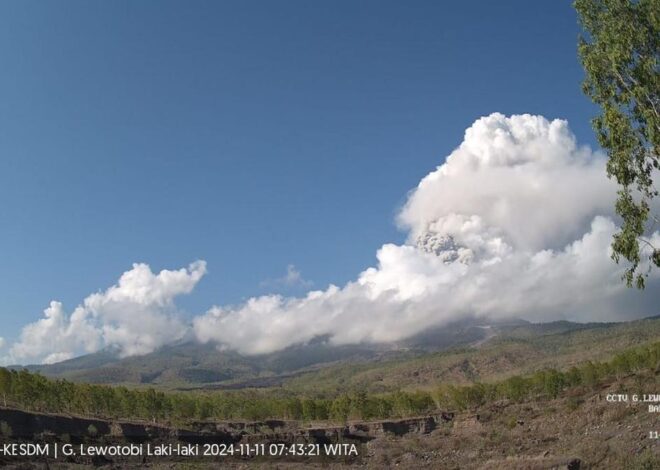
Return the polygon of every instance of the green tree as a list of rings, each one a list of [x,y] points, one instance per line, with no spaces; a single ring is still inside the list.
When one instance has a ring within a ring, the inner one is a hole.
[[[313,421],[316,417],[316,404],[314,400],[308,399],[304,399],[301,404],[302,406],[302,419],[306,421]]]
[[[7,404],[6,397],[10,393],[11,389],[12,375],[8,370],[4,368],[0,368],[0,394],[2,394],[3,404],[6,408]]]
[[[331,419],[342,422],[345,422],[348,418],[351,406],[351,401],[349,397],[345,395],[343,395],[333,400],[330,409],[330,415]]]
[[[525,378],[518,376],[513,376],[501,383],[501,391],[504,396],[505,397],[514,401],[522,401],[528,393],[530,388],[530,384]]]
[[[602,113],[592,121],[600,144],[608,153],[607,175],[616,180],[619,186],[616,211],[622,218],[622,225],[612,242],[612,256],[617,263],[624,257],[629,263],[624,278],[628,286],[644,287],[645,279],[653,265],[660,266],[660,247],[654,246],[648,236],[659,222],[658,215],[651,212],[651,201],[660,194],[654,184],[654,178],[660,168],[660,74],[660,0],[575,0],[574,4],[585,33],[579,40],[578,51],[586,73],[582,89],[601,109]],[[644,270],[639,265],[649,259],[648,269]]]

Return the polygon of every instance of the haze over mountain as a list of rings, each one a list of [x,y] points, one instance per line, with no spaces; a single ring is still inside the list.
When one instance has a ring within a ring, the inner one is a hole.
[[[164,346],[149,354],[122,358],[120,348],[110,347],[98,352],[49,365],[26,366],[30,370],[37,370],[48,375],[99,383],[183,383],[200,384],[239,380],[246,380],[248,384],[270,384],[269,379],[320,367],[336,362],[349,363],[368,362],[401,356],[410,352],[425,353],[476,343],[491,336],[490,327],[475,319],[466,319],[447,326],[432,329],[409,339],[394,343],[365,343],[354,345],[334,346],[328,343],[328,337],[318,337],[304,345],[294,345],[274,353],[248,356],[229,350],[222,350],[212,343],[202,344],[195,340],[183,340],[177,343]],[[501,325],[518,325],[527,323],[520,320],[510,320]]]
[[[317,338],[308,344],[292,346],[277,352],[261,355],[246,356],[230,350],[220,350],[214,345],[188,341],[166,346],[146,355],[121,358],[117,347],[50,365],[33,365],[26,368],[49,376],[83,382],[110,384],[150,385],[172,389],[211,389],[228,390],[250,388],[274,388],[295,392],[335,393],[339,390],[363,389],[374,392],[394,390],[411,386],[434,386],[443,381],[458,383],[497,379],[516,373],[527,373],[547,367],[564,368],[588,360],[604,360],[622,349],[656,340],[660,332],[660,319],[655,318],[617,323],[576,323],[564,321],[535,324],[515,319],[487,325],[473,318],[432,329],[401,342],[385,344],[366,343],[355,345],[333,346],[324,338]]]

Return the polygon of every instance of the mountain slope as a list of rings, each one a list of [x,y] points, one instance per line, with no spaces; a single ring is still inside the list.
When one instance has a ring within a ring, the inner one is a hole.
[[[379,392],[405,388],[428,387],[444,381],[460,383],[498,379],[516,373],[525,373],[547,367],[564,368],[585,360],[605,359],[618,350],[660,339],[660,317],[623,323],[594,323],[582,324],[563,321],[539,324],[516,321],[487,325],[475,320],[466,320],[446,327],[428,331],[409,340],[394,344],[332,346],[321,337],[307,345],[295,346],[269,355],[245,356],[229,351],[220,351],[211,344],[186,343],[167,346],[147,355],[121,359],[112,351],[105,351],[56,364],[27,367],[51,377],[61,377],[76,381],[111,384],[146,384],[168,388],[191,389],[228,389],[277,386],[292,392],[323,393],[357,389]]]
[[[214,345],[189,342],[166,346],[150,354],[122,359],[111,349],[50,365],[38,365],[26,366],[28,370],[40,372],[47,376],[94,383],[119,384],[145,384],[179,386],[201,384],[221,383],[234,388],[237,382],[252,382],[281,376],[286,377],[337,363],[365,363],[409,356],[414,353],[432,352],[479,342],[491,335],[477,320],[469,319],[444,327],[430,330],[408,340],[393,344],[365,344],[336,346],[328,343],[327,338],[320,337],[304,345],[293,346],[274,353],[256,356],[243,356],[232,351],[220,351]],[[522,325],[521,321],[515,321],[515,325]]]

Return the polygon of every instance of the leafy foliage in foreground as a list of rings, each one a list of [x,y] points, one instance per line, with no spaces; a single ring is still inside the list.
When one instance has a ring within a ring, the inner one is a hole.
[[[658,218],[652,212],[652,200],[659,195],[654,179],[660,166],[660,0],[576,0],[574,4],[586,34],[579,40],[578,51],[586,73],[583,90],[601,108],[602,113],[592,121],[600,144],[607,151],[609,158],[607,169],[608,176],[615,178],[620,187],[615,211],[624,219],[620,232],[615,235],[612,246],[614,259],[618,262],[622,256],[630,263],[624,277],[629,287],[634,283],[640,288],[644,288],[646,272],[640,270],[644,258],[648,258],[648,270],[653,265],[660,267],[660,247],[654,245],[647,235],[657,226]],[[654,223],[648,228],[649,219]]]
[[[143,390],[99,385],[77,384],[64,380],[50,380],[38,374],[0,368],[0,395],[4,403],[36,411],[73,413],[113,418],[144,419],[167,422],[178,422],[196,419],[227,419],[260,420],[272,418],[299,420],[328,420],[341,422],[351,419],[372,419],[402,417],[433,413],[441,410],[470,408],[495,400],[505,399],[519,401],[532,397],[556,398],[566,388],[577,386],[593,386],[607,378],[648,370],[655,371],[660,365],[660,342],[648,346],[632,349],[619,354],[607,362],[588,362],[565,371],[545,370],[526,376],[514,376],[499,382],[463,386],[441,385],[432,391],[396,392],[378,395],[369,395],[359,392],[328,398],[281,397],[255,391],[220,392],[204,394],[182,393],[165,393],[150,389]]]

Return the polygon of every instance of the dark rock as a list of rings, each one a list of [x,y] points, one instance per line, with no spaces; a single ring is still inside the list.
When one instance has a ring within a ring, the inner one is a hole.
[[[83,418],[60,415],[56,415],[32,413],[14,409],[3,409],[0,409],[0,421],[5,421],[12,431],[12,437],[24,439],[33,439],[38,435],[46,432],[50,432],[56,435],[68,434],[73,438],[82,439],[95,436],[90,436],[90,430],[95,430],[94,434],[99,435],[106,435],[110,433],[110,426],[108,422],[103,420]]]
[[[442,421],[449,422],[453,421],[455,414],[452,412],[442,412],[440,416]]]
[[[571,460],[567,463],[567,470],[580,470],[581,466],[581,460],[576,458]]]

